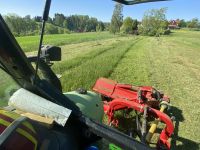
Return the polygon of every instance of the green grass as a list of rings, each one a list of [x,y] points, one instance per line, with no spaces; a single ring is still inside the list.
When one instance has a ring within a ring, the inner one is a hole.
[[[63,52],[66,56],[69,55],[68,59],[65,59],[57,65],[53,66],[55,71],[62,74],[61,80],[64,91],[76,90],[79,87],[84,87],[90,89],[98,77],[107,77],[125,83],[129,83],[137,85],[151,85],[162,90],[171,97],[171,102],[173,106],[171,110],[176,118],[175,133],[172,140],[172,148],[175,149],[199,149],[200,138],[199,135],[200,131],[199,126],[200,116],[200,100],[198,92],[200,88],[200,32],[188,31],[176,31],[171,35],[158,38],[154,37],[119,37],[116,41],[113,39],[109,41],[105,40],[101,41],[93,47],[94,42],[87,42],[83,46],[79,47],[79,44],[68,45],[65,49],[63,46]],[[80,49],[67,49],[70,47],[78,47]]]
[[[89,32],[87,33],[80,33],[64,34],[60,34],[46,35],[44,36],[44,40],[43,44],[48,44],[52,45],[59,46],[67,44],[78,43],[89,41],[99,40],[111,38],[115,37],[117,37],[113,35],[108,33],[109,32]],[[25,36],[23,37],[18,37],[16,38],[22,48],[25,52],[37,51],[38,50],[39,40],[39,36]]]
[[[172,139],[172,149],[192,149],[196,150],[200,148],[200,100],[199,96],[200,86],[200,32],[190,31],[175,31],[170,35],[157,38],[158,37],[141,37],[143,36],[133,37],[129,36],[125,37],[111,35],[108,33],[88,33],[82,34],[56,35],[46,36],[46,41],[51,44],[62,45],[62,61],[56,63],[53,67],[54,71],[62,75],[61,80],[64,92],[74,90],[80,87],[84,87],[90,89],[98,77],[106,77],[125,83],[129,83],[137,85],[151,85],[162,90],[171,97],[171,102],[173,106],[171,110],[176,119],[175,126],[175,132]],[[37,48],[38,37],[24,37],[18,39],[26,51],[35,51]],[[33,46],[37,46],[34,49]]]
[[[171,101],[173,106],[172,111],[176,118],[177,119],[175,129],[175,133],[173,137],[172,144],[173,149],[193,149],[199,149],[200,137],[200,121],[200,108],[200,97],[199,99],[200,84],[200,32],[175,32],[172,36],[166,37],[157,38],[151,37],[147,37],[135,45],[124,57],[109,78],[115,79],[121,82],[137,84],[138,85],[152,85],[157,88],[161,89],[171,97]]]
[[[78,87],[84,87],[88,89],[94,84],[96,79],[102,76],[107,77],[112,73],[113,69],[118,63],[123,56],[130,48],[133,44],[133,40],[130,40],[125,43],[120,42],[109,49],[103,49],[102,52],[94,56],[90,59],[85,59],[87,60],[82,61],[82,64],[77,66],[77,67],[67,70],[63,73],[63,75],[62,80],[61,78],[62,83],[66,83],[68,84],[63,84],[63,88],[67,91],[75,89]]]

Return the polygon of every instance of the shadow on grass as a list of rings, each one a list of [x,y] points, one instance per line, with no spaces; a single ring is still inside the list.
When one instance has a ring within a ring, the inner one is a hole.
[[[176,118],[175,125],[174,123],[175,127],[174,134],[172,135],[171,142],[171,150],[200,150],[200,144],[196,142],[189,139],[184,138],[179,136],[179,124],[184,121],[184,118],[181,110],[175,107],[172,107],[170,111],[175,117]],[[115,118],[118,119],[119,123],[119,125],[117,129],[124,133],[125,133],[129,135],[131,131],[133,138],[139,140],[136,128],[136,122],[135,118],[134,113],[128,118],[124,118],[123,115],[123,111],[119,111],[115,114]],[[163,128],[157,128],[156,133],[161,133],[162,129],[163,131],[164,125]],[[155,147],[157,140],[156,142],[154,141],[151,146]],[[151,120],[150,120],[148,121],[153,121]]]
[[[175,125],[174,135],[172,136],[171,145],[171,149],[174,150],[183,150],[181,149],[188,150],[199,150],[200,148],[200,144],[197,143],[189,139],[184,138],[179,136],[178,134],[179,130],[179,123],[184,121],[184,118],[182,114],[182,110],[179,109],[175,107],[172,107],[171,111],[175,117],[176,118]],[[178,144],[177,146],[177,142],[183,143],[179,145]]]

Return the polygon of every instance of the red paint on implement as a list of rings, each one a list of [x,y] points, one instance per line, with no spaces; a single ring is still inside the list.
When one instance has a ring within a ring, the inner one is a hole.
[[[144,106],[148,106],[148,116],[153,116],[154,118],[158,118],[163,122],[167,125],[166,126],[162,131],[160,135],[160,137],[157,143],[158,147],[162,146],[163,145],[170,149],[170,144],[168,141],[169,138],[172,134],[174,130],[174,126],[172,120],[164,113],[157,110],[162,101],[169,103],[170,101],[168,97],[166,95],[162,94],[151,86],[135,86],[128,84],[120,84],[115,81],[103,78],[99,78],[101,79],[98,79],[93,87],[94,91],[101,94],[103,98],[104,102],[104,112],[108,117],[108,121],[109,125],[111,123],[115,125],[118,125],[118,121],[114,117],[114,112],[118,110],[122,110],[124,109],[131,108],[139,112],[143,113],[144,111]]]

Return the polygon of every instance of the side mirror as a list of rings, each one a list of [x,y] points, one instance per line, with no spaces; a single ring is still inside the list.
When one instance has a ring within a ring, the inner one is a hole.
[[[164,1],[169,1],[167,0],[112,0],[115,1],[119,3],[121,3],[127,5],[133,5],[143,3],[151,2]]]
[[[61,48],[56,46],[47,45],[43,45],[41,51],[40,58],[44,58],[50,61],[61,61]]]

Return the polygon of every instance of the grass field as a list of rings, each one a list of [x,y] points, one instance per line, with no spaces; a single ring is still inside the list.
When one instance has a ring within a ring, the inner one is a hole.
[[[200,85],[200,32],[190,31],[175,31],[170,36],[158,37],[129,36],[125,37],[111,35],[108,33],[92,33],[64,35],[54,35],[45,37],[47,42],[58,45],[62,45],[62,61],[57,63],[53,66],[53,70],[57,73],[62,75],[61,81],[63,87],[63,91],[70,91],[82,87],[89,89],[99,77],[106,77],[125,83],[129,83],[137,85],[151,85],[162,90],[171,97],[171,102],[173,106],[171,110],[176,117],[175,130],[172,141],[172,149],[178,149],[195,150],[200,149],[200,96],[199,98]],[[38,37],[23,37],[18,39],[25,51],[32,51],[37,50]]]
[[[169,36],[157,38],[153,37],[118,37],[118,38],[102,40],[97,42],[87,42],[81,45],[77,44],[63,46],[63,52],[64,56],[63,61],[54,66],[55,71],[62,74],[62,78],[61,79],[64,90],[67,91],[73,90],[79,87],[84,87],[89,89],[94,83],[97,78],[102,76],[117,80],[120,82],[129,83],[139,85],[151,85],[162,90],[171,97],[171,101],[173,106],[171,110],[177,119],[175,124],[176,126],[175,133],[173,136],[172,145],[173,149],[199,149],[200,137],[200,108],[200,99],[198,93],[200,89],[200,32],[178,31]]]
[[[86,33],[81,33],[65,34],[61,34],[45,35],[44,38],[44,43],[42,44],[49,44],[59,46],[67,44],[78,43],[89,41],[92,41],[101,39],[105,39],[115,37],[113,35],[106,32],[98,32],[100,33],[93,32],[90,32]],[[17,41],[18,41],[25,52],[36,51],[38,50],[39,40],[39,36],[25,36],[23,37],[17,37]]]

